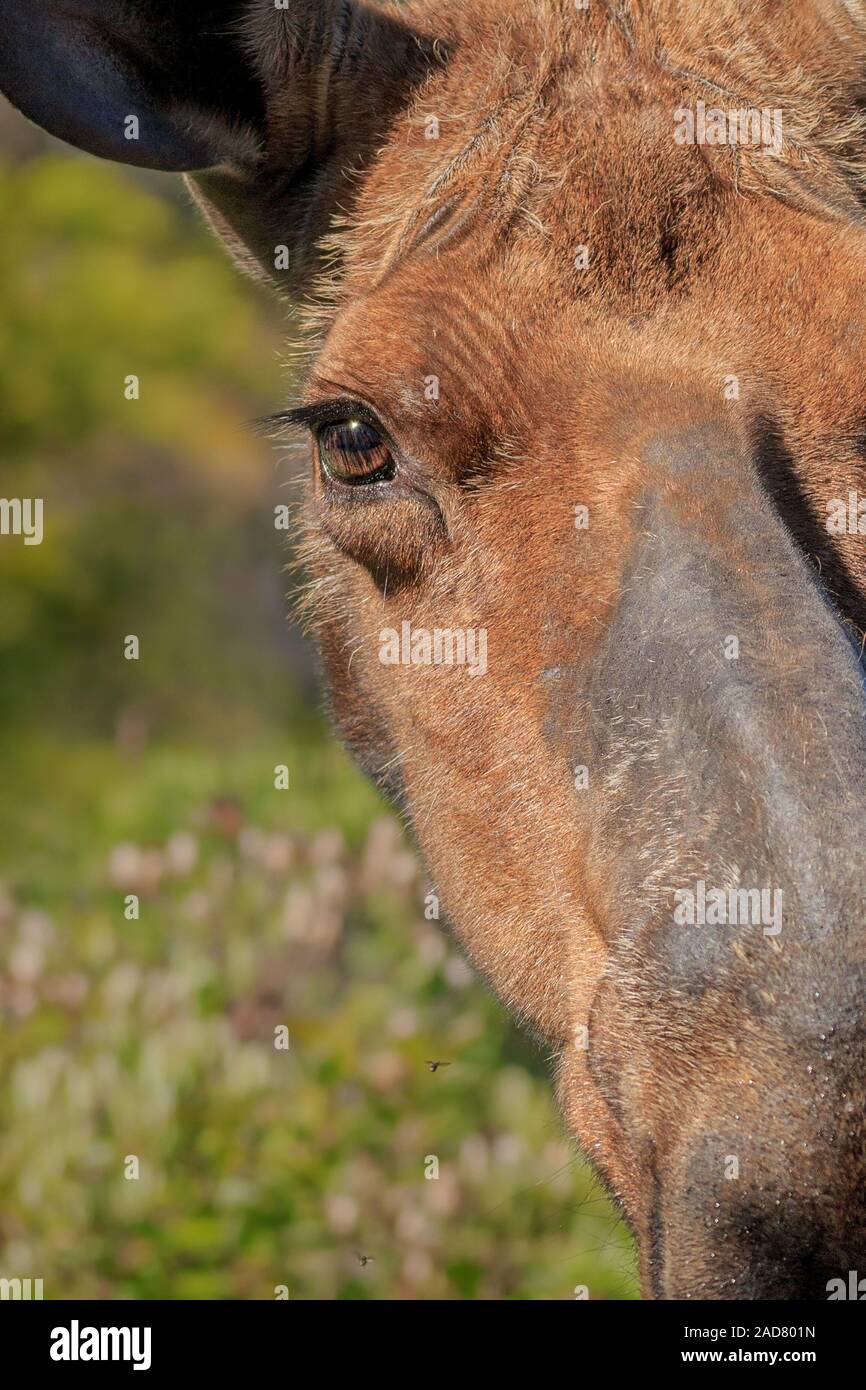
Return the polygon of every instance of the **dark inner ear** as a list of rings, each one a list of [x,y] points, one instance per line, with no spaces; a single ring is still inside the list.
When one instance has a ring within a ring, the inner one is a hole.
[[[0,0],[0,88],[25,115],[53,134],[93,154],[132,165],[174,171],[187,171],[212,167],[242,150],[254,150],[264,121],[262,92],[243,52],[237,25],[248,7],[243,0],[49,0]]]
[[[431,31],[418,27],[418,6],[408,9],[361,0],[291,0],[287,8],[276,8],[273,0],[258,0],[246,6],[244,35],[253,70],[260,76],[266,109],[265,155],[259,162],[232,161],[196,174],[188,181],[201,209],[243,267],[291,296],[307,289],[323,266],[322,240],[333,228],[333,213],[350,218],[363,185],[363,172],[388,138],[389,129],[411,103],[413,93],[447,57],[448,45]]]
[[[320,266],[318,247],[336,210],[344,218],[358,194],[360,171],[375,155],[391,124],[432,69],[444,60],[445,48],[435,36],[408,26],[403,9],[355,0],[273,0],[0,0],[0,90],[26,115],[54,135],[93,154],[127,164],[192,174],[191,186],[206,216],[244,266],[291,295],[308,286]]]

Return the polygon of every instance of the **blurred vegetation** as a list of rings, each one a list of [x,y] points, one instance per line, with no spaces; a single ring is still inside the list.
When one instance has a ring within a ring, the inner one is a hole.
[[[269,643],[259,641],[263,620],[255,580],[281,564],[273,526],[273,504],[286,499],[248,422],[281,397],[277,321],[257,312],[257,299],[189,216],[106,165],[52,156],[0,170],[0,448],[4,496],[44,497],[46,540],[40,548],[7,542],[0,547],[0,665],[0,719],[5,725],[37,706],[49,716],[101,724],[127,701],[161,723],[195,725],[199,719],[245,703],[256,716],[279,717],[290,681],[283,625],[281,668]],[[126,633],[139,635],[144,659],[135,665],[117,658]],[[128,377],[139,378],[139,399],[126,399]],[[259,550],[259,568],[250,572],[250,556]],[[278,589],[272,586],[271,615],[277,609]]]
[[[310,704],[310,661],[288,621],[273,505],[286,499],[286,467],[247,425],[285,398],[280,314],[236,275],[169,185],[42,148],[0,166],[0,459],[3,495],[45,498],[45,543],[0,537],[0,1276],[44,1278],[46,1298],[269,1298],[284,1284],[292,1298],[568,1298],[583,1283],[594,1297],[634,1296],[630,1241],[560,1130],[545,1061],[471,975],[441,924],[424,917],[427,888],[394,820],[347,761]],[[123,638],[139,635],[141,660],[124,660]],[[290,767],[290,789],[274,789],[274,766]],[[139,376],[140,400],[126,400],[125,381]],[[141,1163],[137,1181],[123,1176],[129,1155]],[[439,1158],[439,1179],[425,1180],[428,1156]],[[275,1030],[287,1027],[290,1047],[275,1047]],[[131,894],[139,898],[139,918],[124,914]]]

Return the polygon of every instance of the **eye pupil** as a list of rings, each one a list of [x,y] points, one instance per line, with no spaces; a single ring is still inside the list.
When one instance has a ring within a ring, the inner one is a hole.
[[[394,463],[390,452],[376,427],[363,419],[351,419],[324,426],[319,434],[318,443],[320,458],[325,471],[333,478],[344,483],[363,484],[388,480],[394,476]]]

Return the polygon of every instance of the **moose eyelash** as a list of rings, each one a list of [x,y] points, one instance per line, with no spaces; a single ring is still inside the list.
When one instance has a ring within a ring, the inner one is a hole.
[[[276,435],[292,429],[303,428],[314,431],[329,424],[337,424],[349,418],[360,419],[382,431],[381,423],[369,408],[352,398],[346,397],[297,407],[262,418],[257,422],[258,428],[262,433]]]

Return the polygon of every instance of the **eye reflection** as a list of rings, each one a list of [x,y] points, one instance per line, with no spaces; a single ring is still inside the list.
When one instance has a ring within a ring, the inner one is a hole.
[[[395,474],[395,465],[390,452],[377,429],[366,421],[357,418],[323,426],[318,435],[318,446],[320,461],[327,474],[338,481],[349,484],[366,484],[390,480]]]

